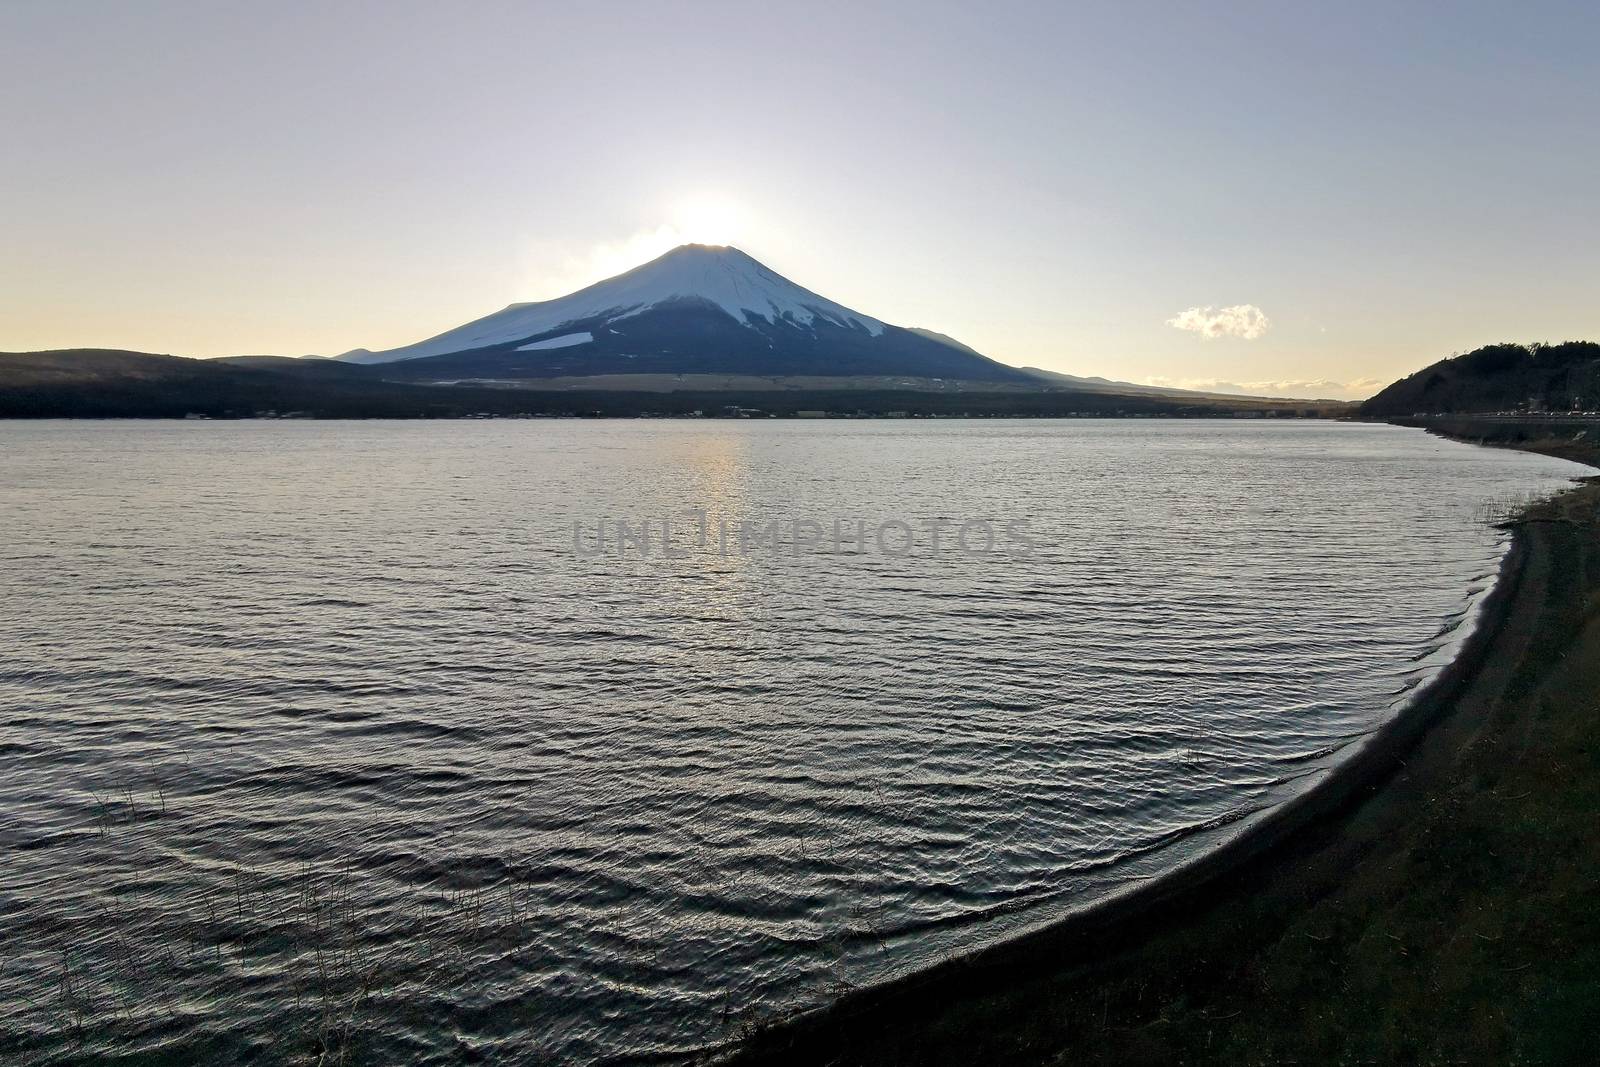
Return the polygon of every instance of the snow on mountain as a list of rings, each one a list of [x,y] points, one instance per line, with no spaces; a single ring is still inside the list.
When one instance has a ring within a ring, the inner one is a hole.
[[[684,301],[697,301],[717,307],[741,324],[755,329],[758,323],[810,329],[820,322],[880,337],[887,324],[838,304],[785,279],[738,249],[722,246],[684,245],[625,273],[552,301],[513,304],[501,311],[410,346],[379,352],[356,350],[339,358],[356,363],[387,363],[488,348],[541,337],[569,325],[619,322],[658,307]],[[519,351],[565,347],[593,340],[588,331],[575,331],[519,347]]]
[[[587,331],[583,331],[542,340],[519,346],[514,350],[520,352],[549,350],[593,342],[593,334]]]

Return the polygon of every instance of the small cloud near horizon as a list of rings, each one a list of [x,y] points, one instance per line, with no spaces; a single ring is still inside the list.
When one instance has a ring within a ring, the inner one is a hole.
[[[1210,307],[1192,307],[1167,320],[1166,324],[1178,329],[1196,333],[1207,340],[1225,337],[1236,337],[1247,340],[1258,339],[1270,329],[1270,321],[1260,308],[1249,303],[1221,308]]]
[[[1205,392],[1300,399],[1365,400],[1389,383],[1376,378],[1360,378],[1346,383],[1330,379],[1296,380],[1289,379],[1242,382],[1218,379],[1150,377],[1143,384]]]

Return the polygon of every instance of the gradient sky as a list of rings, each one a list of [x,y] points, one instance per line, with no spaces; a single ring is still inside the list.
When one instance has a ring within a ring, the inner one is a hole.
[[[332,353],[407,344],[517,301],[557,296],[687,239],[735,244],[801,284],[887,322],[939,329],[1005,362],[1144,382],[1237,383],[1288,394],[1359,395],[1451,352],[1498,340],[1600,339],[1600,8],[1593,4],[560,3],[89,3],[70,0],[0,0],[0,350],[102,345],[191,355]]]

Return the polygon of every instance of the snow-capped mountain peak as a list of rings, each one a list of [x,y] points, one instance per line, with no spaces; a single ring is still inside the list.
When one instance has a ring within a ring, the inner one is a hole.
[[[554,300],[514,304],[501,311],[413,345],[382,352],[352,352],[341,358],[360,363],[386,363],[479,349],[536,339],[572,324],[567,336],[580,336],[579,324],[615,323],[659,307],[685,301],[714,305],[743,326],[786,325],[801,329],[814,328],[819,319],[832,326],[861,331],[875,338],[883,333],[887,324],[826,299],[788,280],[734,247],[685,244],[629,271]]]

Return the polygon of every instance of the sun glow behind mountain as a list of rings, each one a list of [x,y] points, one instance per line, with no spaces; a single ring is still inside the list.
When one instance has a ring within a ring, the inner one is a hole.
[[[681,243],[716,245],[732,245],[740,243],[747,236],[746,213],[741,204],[721,194],[706,193],[693,196],[682,201],[674,209],[672,223],[682,237]]]
[[[598,242],[584,251],[566,256],[557,270],[546,269],[528,280],[526,287],[517,293],[517,300],[544,300],[559,297],[600,281],[617,276],[685,244],[738,245],[749,241],[756,230],[751,213],[737,200],[718,192],[700,192],[678,199],[664,213],[667,219],[654,228],[641,230],[621,239]]]

